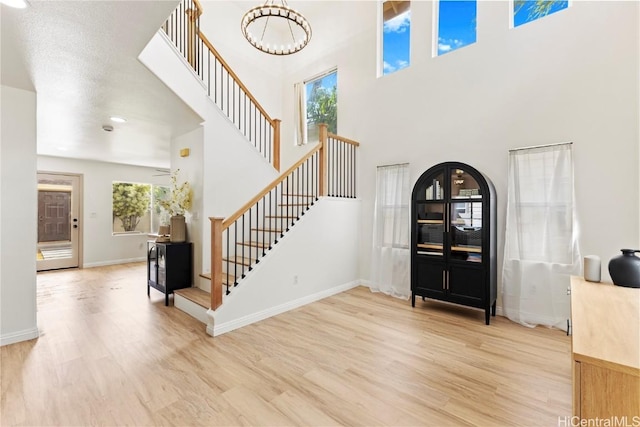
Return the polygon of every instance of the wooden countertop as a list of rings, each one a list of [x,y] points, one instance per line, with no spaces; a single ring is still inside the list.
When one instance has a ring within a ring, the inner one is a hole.
[[[620,364],[640,369],[640,289],[616,286],[610,283],[595,283],[586,281],[581,277],[573,276],[571,282],[572,340],[574,353]]]

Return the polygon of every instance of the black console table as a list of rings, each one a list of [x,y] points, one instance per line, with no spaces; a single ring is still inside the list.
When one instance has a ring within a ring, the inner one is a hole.
[[[150,295],[150,286],[165,294],[165,305],[169,306],[169,294],[174,292],[174,290],[191,287],[192,283],[192,244],[188,242],[180,243],[162,243],[149,240],[147,254],[147,294]]]

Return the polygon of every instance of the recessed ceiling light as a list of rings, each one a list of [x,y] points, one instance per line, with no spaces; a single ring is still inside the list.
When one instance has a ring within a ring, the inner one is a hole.
[[[111,118],[110,116],[111,121],[118,123],[123,123],[127,122],[127,120],[121,117],[116,116],[112,116]]]
[[[67,147],[59,146],[55,148],[58,150],[61,151],[68,151],[68,148]]]
[[[4,4],[10,7],[15,8],[23,9],[27,7],[28,5],[27,1],[25,0],[0,0],[0,3]]]

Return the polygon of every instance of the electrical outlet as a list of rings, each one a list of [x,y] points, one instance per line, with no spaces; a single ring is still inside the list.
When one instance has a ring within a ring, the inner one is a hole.
[[[298,275],[294,275],[293,278],[293,285],[297,285],[298,283]]]

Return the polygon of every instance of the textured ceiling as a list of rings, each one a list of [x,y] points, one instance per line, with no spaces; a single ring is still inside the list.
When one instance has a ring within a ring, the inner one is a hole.
[[[169,151],[170,139],[196,128],[202,120],[143,65],[136,58],[176,5],[178,1],[31,1],[29,8],[21,10],[1,6],[1,72],[2,84],[37,92],[37,120],[38,154],[97,160],[164,168],[169,167]],[[125,117],[128,121],[124,124],[112,123],[108,118],[113,115]],[[114,132],[104,132],[101,127],[106,124],[114,126]]]

